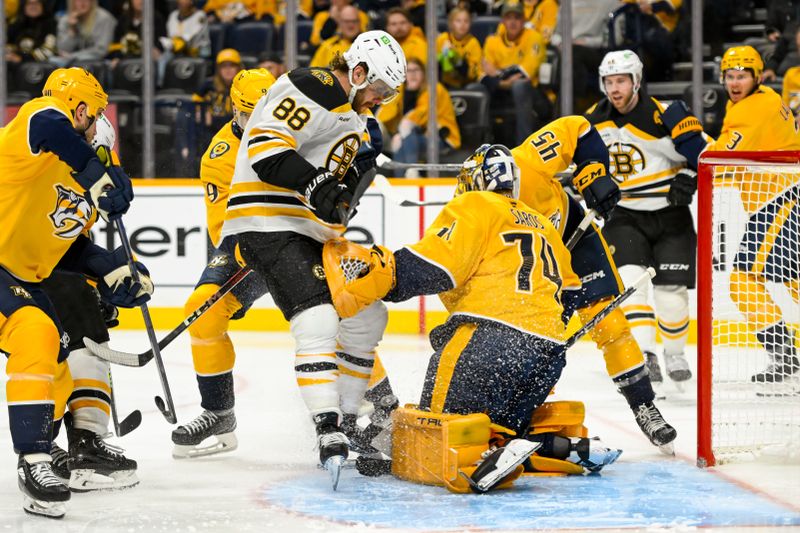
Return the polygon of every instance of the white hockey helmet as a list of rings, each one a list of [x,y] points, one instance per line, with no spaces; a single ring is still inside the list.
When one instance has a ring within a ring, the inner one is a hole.
[[[400,45],[390,34],[381,30],[372,30],[360,34],[343,55],[349,69],[349,80],[352,86],[349,97],[351,104],[357,91],[371,85],[382,95],[384,103],[395,97],[406,78],[406,58]],[[355,85],[352,76],[354,68],[363,63],[367,69],[367,79],[361,85]]]
[[[643,65],[637,54],[629,50],[616,51],[608,52],[603,59],[599,68],[599,83],[602,93],[607,95],[603,80],[605,76],[621,74],[628,74],[632,76],[634,94],[637,93],[641,85],[643,74]]]

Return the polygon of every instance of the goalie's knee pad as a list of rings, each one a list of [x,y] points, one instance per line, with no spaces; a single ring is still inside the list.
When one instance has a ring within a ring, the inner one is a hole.
[[[98,434],[103,434],[107,432],[110,415],[111,391],[109,376],[109,364],[93,355],[86,349],[72,351],[68,360],[70,372],[72,376],[73,388],[69,403],[69,410],[72,415],[74,428],[90,430]]]
[[[489,417],[482,413],[465,415],[437,413],[419,410],[410,405],[393,411],[392,452],[392,473],[399,478],[420,483],[444,486],[452,492],[465,493],[472,491],[470,482],[465,478],[473,475],[485,453],[489,450],[489,443],[494,430],[508,431],[491,423]],[[522,474],[522,467],[517,467],[509,476],[504,478],[498,488],[510,486],[513,481]]]
[[[190,326],[191,346],[195,372],[201,376],[217,375],[231,371],[235,361],[235,353],[232,342],[227,334],[230,318],[241,308],[241,304],[232,293],[228,293],[210,308]],[[208,300],[219,289],[218,285],[209,283],[198,286],[190,296],[185,305],[184,310],[187,316],[192,313]]]
[[[338,341],[343,352],[353,355],[360,356],[373,352],[382,338],[388,321],[388,312],[385,304],[380,301],[376,301],[352,317],[343,319],[339,324],[339,334]]]
[[[597,346],[603,353],[608,374],[613,378],[620,376],[644,364],[644,359],[641,349],[631,333],[630,327],[622,311],[617,307],[592,330],[591,335]],[[588,321],[609,303],[610,299],[605,299],[594,303],[588,307],[579,309],[580,318],[584,323]]]

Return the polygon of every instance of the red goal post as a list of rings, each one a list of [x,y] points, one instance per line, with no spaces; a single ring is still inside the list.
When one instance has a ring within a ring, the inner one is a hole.
[[[767,448],[800,446],[800,387],[794,391],[768,387],[774,384],[756,384],[751,379],[754,370],[767,364],[767,353],[752,335],[751,325],[731,302],[730,267],[738,249],[746,245],[741,239],[745,227],[756,205],[764,205],[764,198],[773,198],[800,190],[800,151],[776,151],[772,152],[706,152],[701,156],[698,168],[697,337],[698,400],[697,413],[697,465],[705,467],[744,457],[756,457]],[[800,308],[790,303],[779,307],[790,310],[784,318],[790,328],[796,328],[800,318]],[[797,265],[793,265],[792,272],[797,271]]]

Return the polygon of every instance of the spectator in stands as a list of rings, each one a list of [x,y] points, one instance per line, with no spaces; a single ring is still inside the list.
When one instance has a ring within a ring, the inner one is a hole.
[[[400,89],[398,97],[380,107],[376,116],[391,136],[391,148],[395,161],[409,163],[419,162],[426,152],[426,148],[429,142],[433,142],[432,136],[426,134],[428,119],[428,98],[424,64],[416,57],[408,58],[406,81]],[[439,130],[436,135],[441,152],[447,152],[460,147],[461,139],[452,102],[448,92],[441,83],[437,83],[436,90],[437,109],[436,113]]]
[[[599,88],[598,69],[606,51],[606,45],[604,37],[607,33],[607,25],[610,13],[621,6],[620,0],[572,0],[573,79],[574,112],[582,113],[603,96]]]
[[[239,51],[229,48],[221,50],[217,55],[215,72],[213,76],[205,81],[193,98],[195,102],[201,103],[202,121],[208,133],[208,140],[226,123],[232,119],[233,113],[230,97],[230,88],[235,76],[243,67]]]
[[[408,11],[413,25],[423,31],[425,26],[425,0],[400,0],[400,7]]]
[[[771,0],[767,2],[767,18],[765,32],[766,36],[769,41],[777,43],[780,38],[788,28],[796,27],[800,19],[800,0]]]
[[[8,43],[5,50],[6,58],[10,69],[21,62],[34,61],[47,61],[56,53],[56,22],[54,16],[49,12],[42,0],[24,0],[14,23],[8,27]]]
[[[202,8],[207,14],[210,23],[216,22],[225,24],[249,21],[255,19],[248,6],[249,2],[245,2],[237,0],[208,0]]]
[[[767,59],[762,81],[766,82],[775,80],[778,75],[783,75],[791,67],[800,64],[799,46],[797,35],[800,25],[800,2],[785,0],[771,4],[768,16],[767,36],[772,38],[776,43],[773,54]]]
[[[496,33],[487,38],[483,50],[483,69],[486,75],[480,80],[488,89],[492,98],[491,107],[500,108],[512,106],[515,110],[515,136],[508,144],[520,144],[534,131],[551,118],[551,104],[538,87],[538,68],[546,60],[546,52],[543,38],[538,32],[525,26],[523,5],[517,0],[507,0],[501,11],[501,23]]]
[[[457,7],[448,12],[448,31],[440,34],[437,39],[437,51],[441,82],[449,89],[470,89],[483,88],[479,81],[482,76],[482,51],[479,41],[470,33],[471,15],[465,8]]]
[[[16,20],[19,13],[19,4],[18,0],[6,0],[5,5],[5,19],[6,24],[13,24]]]
[[[102,59],[107,55],[109,47],[113,39],[114,32],[117,22],[109,12],[97,5],[97,0],[69,0],[67,12],[59,19],[57,29],[57,43],[58,55],[51,58],[52,62],[60,66],[65,66],[76,62]]]
[[[559,5],[557,0],[524,0],[525,18],[528,26],[537,31],[541,34],[546,44],[549,44],[556,29],[558,20]]]
[[[281,54],[274,52],[264,52],[259,57],[258,67],[267,69],[276,79],[288,71]]]
[[[140,57],[142,48],[141,35],[143,16],[143,0],[127,0],[115,30],[114,41],[110,47],[110,57],[114,63],[116,59],[124,57]],[[155,10],[153,19],[154,41],[153,58],[158,60],[165,49],[163,41],[166,36],[166,23],[159,12]]]
[[[793,66],[788,68],[783,76],[782,97],[784,102],[793,112],[800,124],[800,61]],[[800,48],[800,27],[795,32],[795,38],[799,50]]]
[[[351,0],[332,0],[328,10],[319,12],[314,16],[310,40],[310,44],[314,47],[319,47],[325,41],[331,38],[342,34],[342,27],[343,19],[351,21],[350,12],[346,18],[344,12],[347,7],[351,7]],[[367,31],[370,21],[369,16],[364,12],[355,7],[356,13],[356,27],[358,31],[349,39],[351,40],[357,35],[362,32]]]
[[[425,65],[427,58],[427,44],[424,36],[419,28],[414,27],[411,16],[407,10],[398,7],[389,9],[386,16],[386,31],[397,40],[404,52],[406,59],[417,58]]]
[[[625,43],[626,46],[632,46],[640,49],[645,69],[645,78],[649,81],[665,81],[672,78],[672,65],[675,60],[675,52],[672,34],[675,30],[680,16],[679,11],[683,0],[623,0],[623,3],[630,4],[637,6],[639,11],[634,14],[640,19],[636,22],[641,30],[639,42]],[[629,25],[633,25],[633,21],[628,21]]]
[[[169,16],[167,20],[167,36],[161,41],[166,52],[161,59],[167,61],[173,56],[186,56],[207,58],[211,56],[211,45],[207,17],[203,11],[196,8],[193,0],[177,0],[176,9]]]
[[[348,50],[355,38],[362,32],[360,12],[357,8],[351,5],[346,5],[337,13],[338,23],[338,30],[336,34],[322,42],[312,58],[309,65],[319,67],[328,67],[335,56]]]

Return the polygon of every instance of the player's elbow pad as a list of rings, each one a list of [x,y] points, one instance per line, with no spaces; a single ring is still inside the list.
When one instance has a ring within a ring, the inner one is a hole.
[[[396,279],[395,286],[383,297],[383,301],[398,302],[407,300],[415,296],[430,294],[438,294],[453,289],[454,287],[450,277],[444,270],[422,259],[404,247],[394,254],[396,266]]]
[[[608,149],[598,131],[593,127],[579,138],[573,158],[573,162],[580,167],[591,161],[601,162],[604,166],[608,175],[609,157]]]

